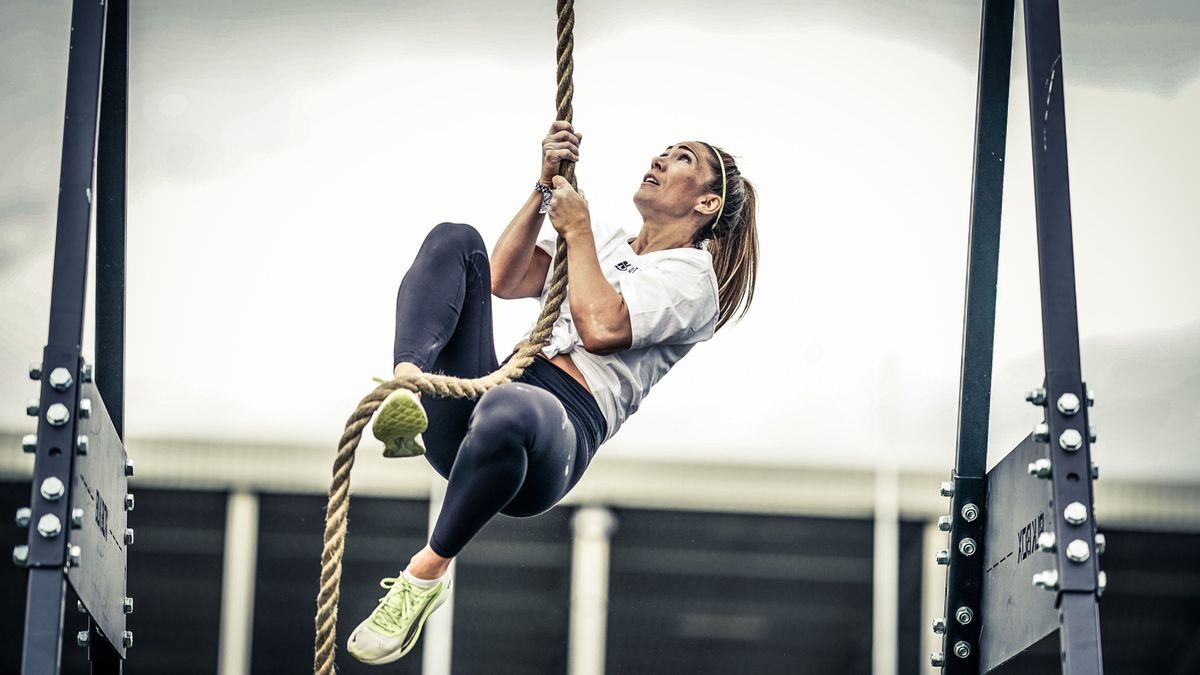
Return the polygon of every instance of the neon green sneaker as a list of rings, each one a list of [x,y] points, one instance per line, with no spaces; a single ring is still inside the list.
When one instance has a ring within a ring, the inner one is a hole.
[[[451,578],[449,573],[440,578],[435,586],[426,588],[412,584],[402,573],[399,577],[382,579],[380,586],[389,590],[369,617],[357,626],[348,639],[347,649],[357,660],[370,665],[379,665],[393,662],[403,657],[415,646],[426,619],[449,598],[451,587]]]
[[[388,457],[407,457],[423,455],[426,451],[421,434],[428,426],[428,419],[419,398],[412,392],[406,389],[398,389],[385,398],[377,412],[372,427],[374,437],[384,444],[383,456]]]

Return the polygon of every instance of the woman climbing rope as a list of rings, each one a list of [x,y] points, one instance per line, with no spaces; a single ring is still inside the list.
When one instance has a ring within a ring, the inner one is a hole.
[[[430,231],[398,291],[393,364],[396,378],[432,371],[465,378],[481,377],[498,369],[492,334],[491,294],[503,298],[548,297],[556,241],[537,239],[545,213],[567,248],[567,298],[546,345],[518,380],[489,389],[477,400],[421,397],[405,388],[394,390],[381,405],[372,428],[389,458],[424,454],[436,471],[448,480],[444,502],[428,544],[412,557],[399,577],[382,580],[388,594],[348,638],[348,650],[364,663],[381,664],[398,660],[412,649],[428,616],[446,600],[451,590],[449,563],[497,513],[525,518],[550,510],[578,483],[600,444],[613,436],[658,380],[697,343],[707,340],[739,311],[744,314],[752,300],[757,269],[756,195],[730,155],[707,142],[678,142],[653,159],[633,199],[644,221],[636,237],[592,224],[586,199],[559,174],[561,162],[578,162],[581,137],[569,122],[557,121],[542,143],[541,177],[488,256],[479,233],[469,225],[442,223]]]

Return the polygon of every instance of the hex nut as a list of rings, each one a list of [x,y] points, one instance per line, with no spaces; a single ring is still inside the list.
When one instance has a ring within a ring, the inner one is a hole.
[[[960,606],[955,613],[955,620],[961,625],[969,625],[973,619],[974,613],[971,608],[964,606]]]
[[[73,508],[70,517],[72,529],[81,529],[84,515],[84,510],[81,508]]]
[[[133,613],[134,609],[134,601],[132,597],[125,596],[123,600],[122,606],[124,614],[128,615]]]
[[[89,643],[89,631],[84,630],[78,632],[76,636],[76,643],[78,647],[87,647]]]
[[[1047,570],[1033,574],[1033,586],[1047,590],[1055,590],[1059,587],[1058,573],[1054,570]]]
[[[56,537],[62,530],[62,524],[59,518],[54,514],[44,514],[38,521],[37,530],[41,536],[48,539]]]
[[[944,549],[937,552],[935,556],[935,560],[938,565],[948,565],[950,561],[950,555],[949,551]]]
[[[81,369],[80,375],[82,383],[91,383],[93,380],[93,366],[88,363],[84,363]]]
[[[1071,525],[1079,525],[1086,522],[1088,515],[1086,507],[1081,502],[1072,502],[1064,508],[1064,517]]]
[[[126,546],[133,545],[135,539],[134,532],[134,528],[126,528],[124,535],[124,542]]]
[[[935,634],[945,634],[946,630],[946,622],[944,618],[935,618],[932,623],[932,629]]]
[[[943,515],[938,517],[937,526],[940,531],[946,532],[950,531],[952,527],[952,523],[950,515]]]
[[[1028,464],[1028,473],[1033,476],[1042,479],[1050,478],[1052,475],[1052,464],[1051,460],[1044,458],[1040,458]]]
[[[1062,432],[1059,439],[1059,443],[1060,447],[1069,452],[1074,452],[1080,449],[1083,444],[1083,438],[1081,433],[1077,429],[1069,428]]]
[[[79,415],[81,419],[89,419],[91,416],[91,408],[92,404],[90,399],[85,398],[80,400],[79,405]]]
[[[1036,388],[1027,393],[1025,400],[1037,406],[1044,406],[1046,403],[1046,390],[1043,388]]]
[[[26,413],[28,416],[35,417],[40,413],[40,399],[35,398],[28,401],[26,407]]]
[[[1095,535],[1095,548],[1097,555],[1103,555],[1105,551],[1106,547],[1106,536],[1100,532]]]
[[[962,518],[968,522],[974,522],[979,516],[979,507],[973,503],[967,503],[962,507],[961,512]]]
[[[70,419],[70,412],[66,405],[59,403],[53,403],[47,410],[46,415],[46,419],[51,426],[58,427],[64,426]]]
[[[963,555],[968,557],[974,555],[977,550],[977,543],[971,538],[967,537],[960,540],[958,547],[959,552]]]
[[[954,483],[947,481],[940,483],[939,491],[941,496],[946,497],[953,497],[954,493]]]
[[[15,516],[15,522],[18,527],[25,528],[29,526],[32,516],[32,510],[28,507],[21,507],[17,509]]]
[[[81,564],[81,547],[77,545],[68,545],[68,566],[77,567]]]
[[[1057,401],[1057,408],[1062,415],[1071,416],[1080,411],[1080,400],[1078,396],[1071,392],[1066,392],[1061,395]]]
[[[930,653],[930,662],[932,667],[937,668],[942,668],[944,665],[944,655],[940,652],[936,653]]]
[[[971,650],[970,645],[965,641],[958,641],[954,646],[954,653],[956,657],[964,659],[970,656]]]
[[[134,476],[134,462],[130,459],[126,459],[125,466],[125,474],[128,478]]]
[[[124,506],[126,511],[131,512],[135,509],[135,499],[133,494],[127,493],[124,500]]]
[[[12,558],[15,566],[22,567],[26,566],[28,561],[28,546],[24,544],[14,546]]]
[[[134,635],[132,631],[124,631],[122,634],[122,643],[125,648],[131,648],[133,645],[133,639]]]
[[[1054,533],[1046,531],[1039,534],[1036,541],[1037,548],[1045,552],[1054,552],[1056,549],[1056,538]]]
[[[79,456],[87,455],[90,447],[90,441],[89,436],[85,434],[80,434],[76,440],[76,451]]]
[[[1044,422],[1036,424],[1033,433],[1033,440],[1037,443],[1045,443],[1049,441],[1049,426]]]
[[[34,434],[28,434],[23,436],[22,441],[22,448],[25,453],[35,453],[37,448],[37,436]]]
[[[1066,550],[1066,555],[1072,562],[1081,563],[1086,562],[1090,557],[1090,548],[1085,540],[1079,539],[1075,539],[1068,544]]]
[[[56,501],[60,499],[64,496],[66,488],[62,481],[57,476],[51,476],[43,480],[40,487],[40,493],[45,500]]]
[[[30,380],[40,380],[42,376],[42,364],[39,362],[29,363],[28,372]]]
[[[74,380],[69,370],[62,367],[56,367],[51,372],[48,379],[50,386],[56,390],[61,391],[66,391],[74,384]]]

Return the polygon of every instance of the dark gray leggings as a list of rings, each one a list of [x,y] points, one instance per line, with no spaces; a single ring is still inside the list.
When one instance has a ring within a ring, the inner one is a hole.
[[[432,549],[441,556],[454,557],[498,513],[522,518],[548,511],[578,482],[606,432],[604,420],[593,397],[573,379],[547,361],[538,358],[518,381],[491,389],[477,401],[424,396],[422,401],[431,421],[424,435],[428,461],[448,482],[444,504],[429,542]],[[431,230],[400,286],[397,298],[394,363],[410,362],[427,371],[467,378],[482,376],[499,368],[493,342],[489,262],[480,233],[468,225],[443,223]]]

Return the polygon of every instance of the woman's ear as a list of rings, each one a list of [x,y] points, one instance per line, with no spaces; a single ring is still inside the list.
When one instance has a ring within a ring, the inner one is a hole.
[[[720,207],[720,197],[715,194],[710,193],[698,199],[694,210],[705,216],[714,216],[718,211]]]

